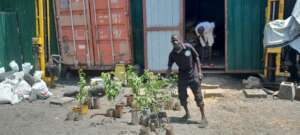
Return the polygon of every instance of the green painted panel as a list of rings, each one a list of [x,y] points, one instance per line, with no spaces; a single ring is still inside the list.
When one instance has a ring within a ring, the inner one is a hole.
[[[51,54],[59,54],[59,51],[56,32],[55,24],[54,9],[53,1],[56,1],[54,0],[50,0],[50,25],[51,37],[50,41],[51,39]]]
[[[227,36],[227,63],[226,68],[227,72],[253,72],[262,71],[263,65],[262,67],[263,47],[262,43],[263,35],[265,8],[266,3],[262,0],[228,0],[227,15],[227,27],[228,31]]]
[[[20,64],[22,61],[21,48],[19,40],[19,36],[17,22],[17,18],[15,13],[9,12],[0,12],[0,47],[1,51],[0,66],[4,66],[7,70],[8,69],[8,65],[10,61],[14,60],[18,63]]]
[[[35,4],[34,0],[25,0],[27,1],[21,0],[14,0],[14,2],[12,1],[13,4],[11,5],[15,5],[18,19],[18,23],[20,31],[20,39],[22,47],[23,60],[24,62],[28,62],[35,63],[34,61],[32,47],[32,37],[36,36],[35,35]]]
[[[132,35],[133,43],[132,41],[134,57],[135,64],[137,64],[143,66],[144,66],[144,45],[143,28],[143,13],[142,0],[131,0],[131,16],[132,22],[131,20],[132,26]]]
[[[34,0],[1,0],[0,6],[0,10],[2,11],[9,12],[15,12],[15,16],[16,18],[12,23],[17,24],[13,27],[17,29],[18,34],[10,33],[6,33],[9,34],[5,37],[11,41],[18,41],[18,47],[20,50],[20,52],[16,53],[13,54],[21,58],[19,64],[25,62],[31,62],[32,64],[36,63],[34,61],[32,47],[32,39],[35,35],[35,4]],[[9,48],[4,48],[7,49]]]

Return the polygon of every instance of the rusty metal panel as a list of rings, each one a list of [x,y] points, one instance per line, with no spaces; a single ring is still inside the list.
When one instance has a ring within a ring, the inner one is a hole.
[[[132,63],[132,59],[130,39],[129,0],[56,0],[58,15],[57,14],[59,29],[59,40],[61,47],[63,59],[65,64],[77,67],[81,67],[89,69],[102,69],[101,66],[109,67],[114,67],[115,64],[119,63],[123,63],[127,64]]]
[[[93,36],[95,60],[95,64],[100,66],[103,65],[114,65],[118,63],[123,63],[128,64],[132,62],[132,57],[130,39],[129,7],[129,0],[90,0],[91,14],[92,30]]]
[[[63,62],[67,65],[71,65],[76,67],[84,65],[85,66],[92,66],[94,62],[93,57],[91,39],[92,35],[90,34],[89,27],[90,27],[89,23],[89,8],[88,4],[86,0],[57,0],[56,3],[57,18],[59,33],[58,32],[59,38],[59,42],[62,52]]]

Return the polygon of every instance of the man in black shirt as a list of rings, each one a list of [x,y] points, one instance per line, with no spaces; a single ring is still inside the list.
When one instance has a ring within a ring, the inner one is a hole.
[[[178,74],[179,78],[178,83],[178,90],[180,102],[182,106],[183,106],[186,113],[182,118],[186,120],[190,119],[190,114],[189,110],[187,106],[187,99],[188,95],[187,92],[187,88],[188,86],[192,89],[197,105],[200,109],[201,115],[202,115],[200,125],[201,129],[202,128],[206,127],[208,124],[204,111],[204,106],[203,97],[201,91],[201,85],[202,75],[201,66],[198,53],[196,51],[190,44],[186,43],[182,43],[179,39],[177,35],[172,35],[171,40],[171,41],[173,45],[173,49],[169,55],[169,60],[168,65],[167,76],[169,76],[170,75],[173,63],[176,63],[179,68],[179,72]]]

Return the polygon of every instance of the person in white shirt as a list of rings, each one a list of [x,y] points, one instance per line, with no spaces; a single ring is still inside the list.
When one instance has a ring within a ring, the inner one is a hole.
[[[210,64],[212,60],[212,47],[214,43],[214,32],[215,24],[213,22],[209,22],[205,21],[206,22],[200,22],[195,28],[195,32],[197,36],[198,37],[202,48],[201,49],[201,60],[203,60],[208,55]],[[208,50],[208,54],[207,53]]]

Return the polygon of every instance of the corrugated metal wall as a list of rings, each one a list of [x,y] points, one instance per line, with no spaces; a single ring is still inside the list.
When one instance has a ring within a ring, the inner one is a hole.
[[[147,23],[147,27],[165,27],[178,26],[180,22],[180,0],[146,0],[146,11]]]
[[[265,1],[259,0],[228,0],[227,7],[227,40],[227,72],[256,72],[262,71],[263,66],[262,65],[263,46],[262,43],[264,24],[265,6]]]
[[[142,0],[131,0],[131,16],[132,32],[132,36],[133,42],[132,40],[133,47],[134,63],[140,65],[143,69],[144,63],[144,48],[143,23],[143,11]]]
[[[54,2],[56,0],[49,0],[50,2],[49,1],[50,5],[50,25],[51,37],[50,41],[51,39],[51,54],[59,54],[59,49],[57,39],[57,35],[55,25],[55,20],[56,18],[54,14],[55,7]]]
[[[183,5],[183,0],[144,0],[144,19],[145,49],[145,57],[146,68],[150,70],[159,72],[161,71],[165,71],[167,68],[168,55],[172,49],[172,46],[170,42],[170,38],[172,34],[177,34],[182,36],[183,27],[181,22],[183,21],[182,11],[181,5]]]
[[[152,31],[147,33],[147,43],[148,65],[148,69],[150,69],[154,71],[162,71],[167,69],[167,64],[169,56],[169,54],[173,48],[171,43],[170,42],[170,38],[172,34],[176,34],[179,35],[179,32],[177,31]]]
[[[16,36],[16,34],[12,34],[8,36],[9,40],[14,40],[19,41],[18,45],[21,49],[21,53],[14,53],[21,57],[21,62],[30,62],[34,64],[33,54],[32,49],[32,37],[34,37],[35,33],[35,17],[34,0],[1,0],[1,2],[0,7],[1,11],[10,12],[15,12],[16,14],[16,21],[12,22],[13,23],[17,23],[17,27],[19,32],[19,36]]]
[[[15,34],[11,34],[14,36],[11,36],[7,37],[7,38],[19,41],[18,45],[21,49],[21,51],[17,56],[21,58],[20,63],[26,62],[30,62],[33,64],[35,63],[34,54],[32,50],[32,39],[35,35],[35,0],[1,0],[0,3],[0,11],[9,12],[15,12],[16,19],[15,23],[18,24],[14,27],[18,28],[19,32],[18,31],[18,36],[15,36]],[[53,10],[50,10],[51,23],[50,27],[51,33],[51,53],[54,54],[58,54],[58,48],[56,36],[55,26],[54,21]],[[50,5],[50,9],[52,9],[54,0],[49,0]]]
[[[21,48],[19,39],[18,37],[20,36],[18,32],[17,19],[15,12],[0,12],[0,57],[0,67],[4,66],[7,70],[8,69],[8,65],[10,61],[14,60],[18,63],[22,62],[22,55],[17,55],[22,53],[21,52],[22,48]]]

